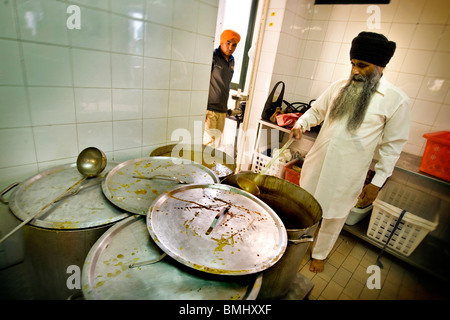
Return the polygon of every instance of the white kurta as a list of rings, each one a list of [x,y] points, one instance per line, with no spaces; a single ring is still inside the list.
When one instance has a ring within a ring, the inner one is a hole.
[[[344,218],[355,205],[363,187],[366,176],[377,146],[379,143],[379,160],[375,166],[375,175],[372,180],[372,184],[381,187],[393,171],[402,149],[408,138],[410,121],[410,111],[409,98],[400,90],[391,84],[382,77],[377,90],[372,97],[364,120],[360,128],[353,133],[349,133],[346,128],[347,119],[329,122],[328,115],[332,100],[339,92],[340,88],[344,86],[347,80],[342,80],[334,83],[319,97],[312,106],[298,121],[306,131],[324,121],[319,134],[313,146],[306,156],[300,179],[300,186],[312,194],[322,206],[323,218]]]

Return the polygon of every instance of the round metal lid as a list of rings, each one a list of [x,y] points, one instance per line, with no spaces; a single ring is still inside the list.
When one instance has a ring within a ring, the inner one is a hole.
[[[52,229],[77,229],[95,227],[116,222],[129,216],[129,214],[112,205],[104,196],[101,187],[101,183],[107,172],[117,164],[112,163],[107,165],[104,171],[96,177],[88,178],[73,190],[78,193],[68,195],[47,208],[37,217],[29,223],[34,226]],[[53,167],[38,174],[21,183],[13,190],[9,202],[9,207],[16,217],[24,221],[31,215],[37,212],[64,192],[76,182],[84,178],[78,171],[76,163]]]
[[[192,268],[213,274],[232,275],[240,275],[253,273],[265,270],[274,264],[282,257],[287,245],[287,233],[282,221],[269,206],[249,193],[235,187],[219,184],[212,185],[190,185],[178,187],[165,194],[158,197],[154,202],[147,216],[147,224],[151,237],[161,249],[176,260]]]
[[[219,179],[211,170],[201,165],[190,160],[177,158],[165,157],[145,157],[127,161],[118,165],[109,172],[102,184],[102,188],[105,195],[113,204],[129,212],[146,215],[153,201],[160,195],[180,185],[177,179],[188,184],[197,183],[218,183]],[[146,179],[150,177],[155,177],[155,179]]]
[[[161,255],[161,251],[151,239],[146,226],[145,218],[141,216],[133,216],[116,224],[103,234],[91,249],[84,263],[82,274],[82,288],[85,299],[92,300],[103,300],[112,299],[117,300],[140,299],[179,300],[222,299],[220,300],[256,299],[261,286],[262,274],[235,277],[232,279],[216,275],[211,275],[185,267],[168,256],[156,263],[134,268],[128,267],[133,263],[152,260]]]

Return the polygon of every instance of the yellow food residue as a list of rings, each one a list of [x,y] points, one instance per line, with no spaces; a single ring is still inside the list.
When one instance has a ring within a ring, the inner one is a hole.
[[[135,191],[135,194],[140,195],[138,194],[142,194],[142,195],[147,193],[147,190],[143,189],[139,189]]]

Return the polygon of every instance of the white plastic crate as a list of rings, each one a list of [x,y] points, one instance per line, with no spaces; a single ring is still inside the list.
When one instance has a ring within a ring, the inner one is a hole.
[[[252,166],[252,170],[253,172],[258,173],[262,171],[269,163],[272,159],[272,158],[265,155],[260,152],[259,153],[255,153],[254,156]],[[271,175],[282,178],[281,177],[282,171],[286,163],[284,162],[281,162],[278,158],[265,173],[267,175]],[[265,151],[270,148],[268,147],[264,147],[260,150]]]
[[[388,181],[377,197],[373,204],[373,209],[367,233],[369,237],[384,244],[386,243],[402,211],[407,210],[387,246],[388,247],[408,257],[417,247],[427,234],[435,229],[438,224],[438,215],[440,203],[440,199],[424,192],[392,181]]]

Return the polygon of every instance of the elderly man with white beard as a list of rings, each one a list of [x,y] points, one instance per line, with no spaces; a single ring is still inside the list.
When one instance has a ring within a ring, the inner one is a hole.
[[[324,271],[324,262],[334,245],[351,210],[358,201],[361,208],[369,205],[375,200],[380,188],[392,173],[395,165],[408,138],[410,118],[410,104],[407,95],[383,78],[383,70],[395,52],[396,44],[381,34],[370,32],[362,32],[353,39],[350,52],[351,70],[350,78],[333,83],[317,100],[307,112],[300,117],[291,131],[290,137],[301,138],[302,133],[322,123],[322,127],[314,144],[305,158],[300,179],[300,186],[313,195],[321,205],[323,213],[320,227],[311,251],[311,260],[310,271],[318,273]],[[378,145],[379,158],[375,166],[375,174],[370,183],[364,186],[365,178]]]

